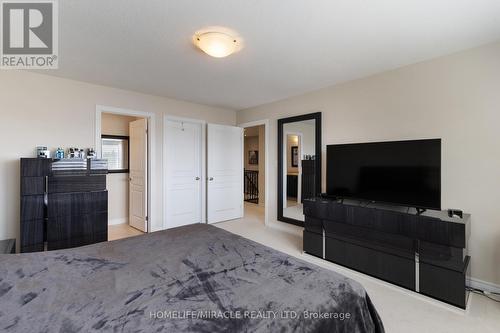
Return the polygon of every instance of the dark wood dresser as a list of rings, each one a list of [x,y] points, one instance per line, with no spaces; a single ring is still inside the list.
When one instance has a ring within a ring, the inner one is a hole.
[[[99,163],[94,160],[85,160],[68,162],[63,160],[24,158],[21,161],[21,212],[20,235],[20,252],[31,252],[69,248],[107,241],[108,203],[108,193],[106,189],[106,178],[107,170],[93,166]]]

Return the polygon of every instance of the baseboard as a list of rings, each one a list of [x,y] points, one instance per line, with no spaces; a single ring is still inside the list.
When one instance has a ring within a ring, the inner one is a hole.
[[[485,281],[480,280],[475,278],[471,278],[466,282],[467,286],[485,291],[496,293],[500,293],[500,285]]]
[[[128,222],[128,218],[115,218],[117,219],[112,219],[108,220],[108,226],[110,225],[127,224]]]

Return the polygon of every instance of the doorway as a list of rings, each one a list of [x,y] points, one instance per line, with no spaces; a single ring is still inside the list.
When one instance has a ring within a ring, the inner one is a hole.
[[[268,120],[248,123],[239,125],[244,129],[244,147],[243,151],[244,169],[244,184],[243,188],[244,202],[244,217],[245,221],[254,221],[266,225],[268,208],[267,202],[268,194],[267,178],[268,179],[267,165],[269,160],[267,147],[268,133]]]
[[[97,106],[96,111],[96,151],[98,158],[108,159],[108,171],[107,182],[109,211],[108,222],[108,240],[112,240],[139,235],[151,231],[150,219],[151,205],[150,195],[151,191],[150,183],[153,176],[151,172],[153,163],[151,152],[151,139],[150,134],[154,115],[147,113],[101,106]]]
[[[284,187],[283,192],[283,208],[285,215],[300,219],[302,214],[302,202],[301,197],[302,191],[301,187],[302,183],[302,167],[301,158],[303,150],[303,134],[300,132],[285,132],[283,143],[283,151],[284,155],[283,160],[286,161],[286,172],[282,175],[284,176],[283,183]]]

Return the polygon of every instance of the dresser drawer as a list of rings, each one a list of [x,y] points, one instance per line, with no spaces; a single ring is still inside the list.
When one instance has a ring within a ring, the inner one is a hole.
[[[21,216],[21,221],[26,221],[30,220],[43,219],[44,217],[44,195],[34,195],[30,196],[21,196],[21,210],[20,214]]]
[[[327,237],[325,239],[325,259],[333,262],[359,271],[412,290],[415,290],[415,261],[409,259],[375,250],[340,240]]]
[[[419,244],[419,256],[420,262],[422,262],[434,265],[440,267],[458,271],[462,271],[467,253],[466,249],[453,247],[449,246],[436,244],[420,241]]]
[[[463,262],[461,270],[452,270],[421,262],[419,266],[419,281],[420,293],[443,301],[462,308],[465,310],[469,293],[469,292],[465,290],[466,281],[470,274],[470,257],[467,256]]]
[[[48,176],[50,169],[50,165],[53,161],[51,159],[37,158],[22,158],[20,164],[21,162],[21,177],[41,177]]]
[[[108,208],[107,205],[108,191],[102,191],[100,192],[67,193],[57,193],[48,195],[48,215],[49,219],[58,216],[66,216],[83,215],[91,213],[107,212]]]
[[[42,195],[45,193],[46,187],[46,183],[45,181],[46,177],[22,177],[21,180],[21,194],[22,196],[27,195]]]
[[[108,215],[106,211],[101,213],[94,213],[77,215],[59,216],[49,219],[47,226],[47,236],[48,250],[54,250],[81,246],[107,240],[107,229]]]
[[[303,251],[307,253],[318,257],[323,258],[323,235],[310,232],[304,229],[303,234]]]
[[[20,230],[20,248],[21,252],[28,252],[43,251],[44,245],[44,219],[39,219],[37,220],[21,221]]]
[[[92,175],[82,176],[84,175],[74,176],[68,175],[64,176],[52,176],[48,178],[48,193],[58,193],[79,192],[106,191],[106,175]]]
[[[305,220],[304,225],[305,230],[311,232],[319,234],[323,234],[323,223],[321,219],[308,216],[305,216]]]

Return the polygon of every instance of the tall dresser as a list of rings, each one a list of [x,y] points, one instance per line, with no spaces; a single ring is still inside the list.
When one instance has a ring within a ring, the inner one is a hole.
[[[106,188],[106,180],[107,168],[101,160],[63,160],[24,158],[21,161],[21,195],[20,248],[21,252],[31,252],[69,248],[107,241],[108,195]]]

